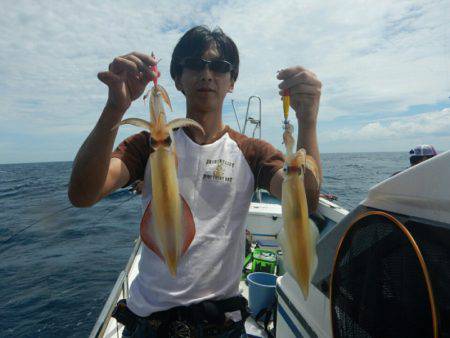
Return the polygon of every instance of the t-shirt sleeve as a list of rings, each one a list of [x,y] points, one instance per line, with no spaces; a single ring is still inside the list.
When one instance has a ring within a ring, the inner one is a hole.
[[[284,156],[281,151],[278,150],[273,146],[267,142],[262,140],[252,138],[248,138],[244,143],[242,147],[243,153],[249,164],[255,179],[255,188],[262,188],[270,191],[270,181],[276,172],[283,167],[284,161]]]
[[[133,135],[122,141],[112,153],[111,158],[119,158],[126,166],[130,174],[130,179],[125,186],[126,186],[139,179],[143,179],[146,165],[150,153],[149,138],[149,132],[144,131],[137,134]]]

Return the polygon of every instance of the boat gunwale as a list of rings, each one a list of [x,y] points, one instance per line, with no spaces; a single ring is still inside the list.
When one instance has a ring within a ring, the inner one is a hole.
[[[142,242],[140,236],[138,238],[124,270],[121,271],[111,291],[89,336],[89,338],[94,338],[103,336],[108,326],[113,310],[116,305],[121,292],[123,292],[125,299],[128,294],[128,277]]]

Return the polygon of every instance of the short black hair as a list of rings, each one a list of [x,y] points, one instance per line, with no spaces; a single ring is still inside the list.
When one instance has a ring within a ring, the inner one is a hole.
[[[213,43],[217,48],[221,58],[231,63],[233,66],[231,73],[231,78],[236,81],[239,71],[239,55],[237,47],[231,38],[224,33],[220,28],[215,28],[212,32],[207,26],[197,26],[192,28],[183,35],[175,47],[173,52],[170,67],[170,72],[172,79],[174,79],[182,74],[183,67],[179,64],[185,57],[200,57]]]

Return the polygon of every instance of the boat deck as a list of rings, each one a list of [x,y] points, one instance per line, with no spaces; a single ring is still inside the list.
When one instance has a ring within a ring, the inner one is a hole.
[[[138,265],[140,258],[142,248],[141,247],[141,242],[137,241],[137,251],[127,277],[124,270],[121,275],[124,278],[119,278],[110,296],[114,294],[114,304],[118,300],[126,297],[128,290],[124,290],[124,285],[130,285],[131,281],[137,276],[138,269]],[[121,338],[124,326],[118,322],[109,314],[109,320],[104,330],[103,336],[99,335],[100,337],[111,338]],[[245,325],[247,334],[251,337],[260,338],[266,338],[267,336],[262,327],[258,325],[252,317],[249,317],[246,321]],[[240,284],[239,289],[242,295],[247,299],[249,291],[245,281],[241,281]],[[122,281],[122,286],[117,284]]]
[[[138,266],[140,259],[142,247],[141,239],[137,239],[135,246],[126,267],[120,274],[89,337],[121,337],[124,327],[113,318],[112,319],[111,314],[118,300],[128,297],[129,286],[138,273]],[[282,225],[281,210],[281,205],[260,203],[252,203],[249,212],[247,219],[247,228],[250,233],[253,242],[264,243],[273,249],[273,245],[278,245],[276,237]],[[325,234],[339,222],[348,212],[337,205],[322,198],[320,198],[319,212],[324,218],[324,223],[321,229],[321,235]],[[247,333],[249,337],[267,337],[262,327],[256,323],[252,317],[249,317],[245,324]],[[240,291],[245,298],[248,299],[248,288],[244,280],[240,282]]]

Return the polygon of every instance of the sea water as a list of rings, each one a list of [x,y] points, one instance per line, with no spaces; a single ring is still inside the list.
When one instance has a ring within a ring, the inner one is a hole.
[[[119,273],[125,266],[139,233],[140,209],[139,197],[124,189],[115,192],[91,208],[78,209],[71,206],[66,195],[72,162],[54,162],[50,163],[16,164],[0,165],[0,242],[4,242],[19,231],[27,228],[7,242],[0,244],[0,337],[86,337],[91,330],[110,292]],[[408,167],[408,153],[344,153],[340,154],[322,154],[323,176],[322,192],[335,194],[338,198],[337,203],[347,209],[352,209],[365,197],[369,188],[400,170]]]

